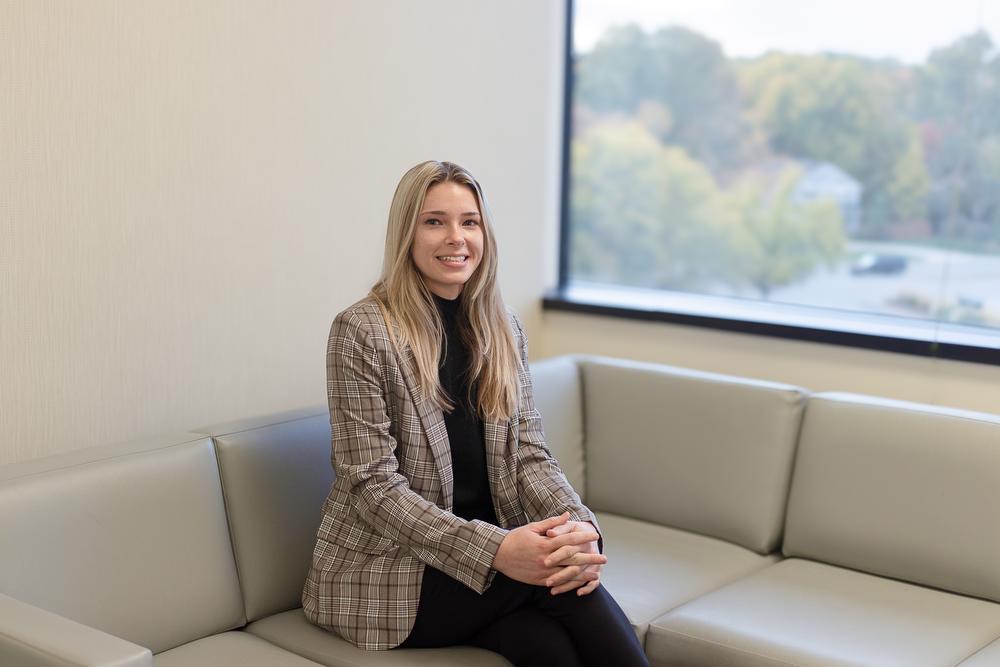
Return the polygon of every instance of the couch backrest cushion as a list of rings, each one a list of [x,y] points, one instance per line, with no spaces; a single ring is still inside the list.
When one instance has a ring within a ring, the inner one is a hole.
[[[583,377],[587,500],[590,507],[730,541],[763,554],[776,550],[780,542],[791,469],[806,392],[791,386],[686,370],[673,367],[607,359],[585,358],[580,361]]]
[[[1000,601],[1000,525],[995,517],[1000,506],[1000,417],[848,394],[818,394],[812,397],[806,411],[789,502],[784,551],[788,556],[798,556],[953,591]]]
[[[249,621],[300,606],[302,590],[316,538],[323,502],[333,482],[329,417],[326,406],[283,413],[198,430],[214,436],[219,458],[234,550]]]
[[[535,404],[541,416],[547,445],[574,489],[586,500],[584,487],[585,467],[583,444],[583,426],[582,397],[578,365],[574,357],[558,357],[537,362],[531,365]]]
[[[229,537],[217,463],[210,439],[185,433],[174,438],[85,450],[0,469],[0,592],[135,643],[157,652],[244,624],[243,606]]]

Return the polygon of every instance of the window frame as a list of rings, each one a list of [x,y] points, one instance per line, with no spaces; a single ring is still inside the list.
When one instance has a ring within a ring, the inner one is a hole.
[[[557,286],[543,296],[542,307],[546,310],[580,313],[631,320],[663,322],[747,334],[898,353],[929,358],[939,358],[1000,366],[1000,331],[995,332],[996,346],[978,344],[970,340],[977,335],[960,335],[956,326],[939,327],[932,321],[915,323],[907,318],[860,313],[836,316],[834,311],[816,307],[788,305],[765,301],[760,316],[745,312],[737,317],[720,312],[718,305],[723,302],[744,303],[749,301],[681,292],[663,292],[665,297],[656,304],[631,305],[586,294],[586,289],[576,290],[569,284],[570,220],[570,178],[574,77],[573,72],[574,0],[566,0],[565,26],[559,232]],[[899,321],[896,326],[871,326],[870,322],[881,319]],[[835,326],[820,326],[816,323],[824,319],[837,321]],[[990,338],[990,329],[984,328],[979,337]]]

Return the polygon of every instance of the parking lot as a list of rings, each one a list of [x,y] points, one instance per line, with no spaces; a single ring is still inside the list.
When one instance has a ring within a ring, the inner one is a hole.
[[[905,256],[907,266],[897,273],[871,273],[851,274],[851,260],[845,259],[832,269],[821,268],[808,278],[794,285],[774,289],[769,298],[773,301],[932,319],[939,315],[948,320],[1000,328],[1000,256],[971,254],[895,243],[873,243],[851,242],[848,246],[846,257],[855,257],[867,253],[888,256]]]

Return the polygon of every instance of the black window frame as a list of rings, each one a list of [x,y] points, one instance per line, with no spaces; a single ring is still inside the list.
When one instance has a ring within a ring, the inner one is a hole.
[[[689,307],[682,304],[641,307],[576,294],[569,284],[570,206],[570,182],[574,72],[573,34],[574,0],[566,0],[565,24],[563,114],[561,157],[560,209],[557,286],[543,296],[543,309],[597,315],[631,320],[664,322],[739,333],[898,353],[923,357],[955,360],[1000,366],[1000,330],[995,333],[996,346],[970,342],[970,338],[991,338],[990,330],[985,327],[979,335],[966,336],[939,329],[931,322],[914,325],[911,333],[899,333],[898,329],[906,329],[906,318],[860,314],[837,318],[836,325],[818,326],[815,321],[824,319],[820,307],[790,306],[768,302],[759,309],[769,311],[759,317],[745,313],[740,316],[730,316],[714,308]],[[725,301],[725,297],[701,297],[695,294],[679,293],[678,302],[702,300],[707,303]],[[898,326],[872,327],[862,321],[899,319]]]

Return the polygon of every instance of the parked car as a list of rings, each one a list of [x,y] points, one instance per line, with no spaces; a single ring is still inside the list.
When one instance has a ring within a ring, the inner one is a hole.
[[[902,273],[907,268],[908,260],[906,256],[894,254],[872,253],[866,253],[861,255],[851,263],[850,270],[852,275],[873,274],[884,274],[889,275]]]

